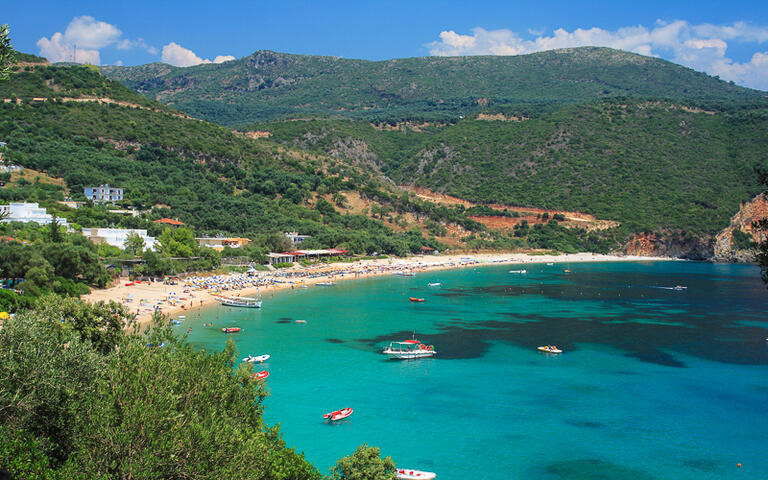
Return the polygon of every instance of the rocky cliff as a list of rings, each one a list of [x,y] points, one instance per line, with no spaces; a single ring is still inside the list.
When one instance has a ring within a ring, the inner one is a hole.
[[[768,197],[764,192],[748,202],[742,204],[739,210],[732,218],[730,224],[715,237],[714,252],[714,257],[717,261],[740,262],[755,262],[755,252],[751,249],[745,248],[745,239],[751,238],[753,242],[761,242],[766,238],[764,233],[753,229],[752,223],[758,220],[768,218]],[[742,234],[737,233],[739,230]]]

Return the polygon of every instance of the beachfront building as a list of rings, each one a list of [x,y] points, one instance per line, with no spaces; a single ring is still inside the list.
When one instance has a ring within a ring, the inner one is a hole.
[[[223,250],[225,247],[236,248],[240,248],[246,246],[251,240],[247,238],[233,237],[224,238],[214,237],[202,237],[196,239],[198,246],[204,246],[219,251]]]
[[[123,199],[123,189],[121,188],[111,187],[107,184],[96,187],[84,187],[84,193],[87,198],[95,203],[100,203],[122,201]]]
[[[299,250],[291,252],[275,253],[268,253],[269,264],[272,265],[279,263],[294,263],[303,260],[314,260],[341,255],[345,255],[349,251],[338,249],[329,249],[325,250]]]
[[[7,205],[0,205],[0,217],[5,217],[0,221],[5,222],[11,222],[36,223],[40,225],[45,225],[50,224],[53,220],[53,216],[47,213],[45,209],[40,207],[38,203],[11,203]],[[68,226],[66,219],[60,218],[58,219],[59,225]]]
[[[144,249],[154,250],[156,245],[156,238],[147,235],[147,230],[141,229],[127,229],[105,228],[83,228],[82,234],[96,244],[101,244],[103,243],[123,249],[126,241],[130,235],[135,234],[139,235],[144,242]]]
[[[297,245],[301,244],[304,240],[311,238],[311,236],[307,235],[300,235],[296,232],[285,232],[286,237],[294,244],[292,245]]]

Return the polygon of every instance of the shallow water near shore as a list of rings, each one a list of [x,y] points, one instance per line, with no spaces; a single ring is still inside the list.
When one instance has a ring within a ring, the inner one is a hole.
[[[492,266],[422,273],[412,277],[391,277],[341,281],[335,286],[288,290],[265,296],[262,310],[210,307],[189,316],[178,329],[188,330],[191,344],[207,350],[222,349],[227,337],[220,329],[237,325],[243,330],[234,337],[242,356],[269,353],[271,358],[254,369],[269,371],[265,418],[270,425],[279,422],[284,438],[325,474],[338,458],[352,453],[362,442],[377,446],[400,466],[437,472],[439,480],[482,478],[590,479],[594,478],[681,479],[762,477],[768,470],[768,318],[765,313],[768,296],[756,267],[685,262],[525,264],[526,274],[508,274],[514,266]],[[377,352],[390,341],[411,338],[415,337],[436,347],[438,358],[394,362]],[[323,422],[322,414],[348,405],[356,410],[349,419],[330,425]],[[556,343],[565,353],[555,356],[537,352],[536,346]],[[409,303],[409,296],[426,298],[424,303]],[[442,287],[428,287],[427,282],[442,282]],[[680,292],[667,287],[688,286]]]

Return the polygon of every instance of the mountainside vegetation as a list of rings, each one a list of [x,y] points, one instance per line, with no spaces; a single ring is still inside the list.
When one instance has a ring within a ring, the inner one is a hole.
[[[246,128],[270,132],[270,139],[347,159],[362,158],[401,185],[419,186],[476,202],[580,211],[620,222],[628,232],[667,230],[709,235],[724,227],[739,204],[761,191],[753,168],[764,163],[768,139],[768,115],[765,110],[746,103],[713,112],[665,101],[618,99],[574,106],[526,120],[512,119],[499,113],[484,113],[444,127],[408,125],[386,130],[369,123],[332,120],[289,121],[252,125]]]
[[[515,56],[432,57],[397,59],[376,62],[332,57],[294,55],[263,51],[229,62],[182,68],[159,63],[132,67],[101,67],[104,74],[155,100],[175,107],[195,117],[230,126],[256,121],[303,117],[330,117],[363,119],[373,121],[454,121],[487,108],[501,108],[528,117],[556,110],[564,106],[615,97],[638,96],[665,99],[682,99],[700,106],[755,101],[768,105],[760,92],[740,87],[663,60],[606,48],[582,47]]]

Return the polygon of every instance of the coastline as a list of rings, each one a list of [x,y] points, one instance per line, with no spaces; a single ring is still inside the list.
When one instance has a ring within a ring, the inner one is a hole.
[[[258,287],[247,284],[241,289],[238,283],[230,283],[243,278],[242,274],[206,277],[228,287],[222,294],[232,296],[248,296],[258,293],[265,294],[285,289],[315,285],[320,282],[336,281],[392,275],[405,272],[418,273],[422,272],[491,265],[519,265],[545,263],[614,262],[647,261],[667,261],[680,260],[669,257],[624,256],[587,253],[552,255],[534,255],[522,253],[485,253],[475,254],[434,255],[366,260],[347,263],[334,263],[264,272],[248,280],[261,283]],[[171,316],[185,315],[215,303],[217,288],[205,289],[185,286],[185,281],[191,282],[195,277],[180,278],[178,285],[170,285],[159,282],[121,285],[105,289],[95,290],[81,298],[91,303],[102,301],[113,301],[123,304],[130,311],[137,314],[136,322],[141,328],[148,324],[156,307],[164,314]]]

